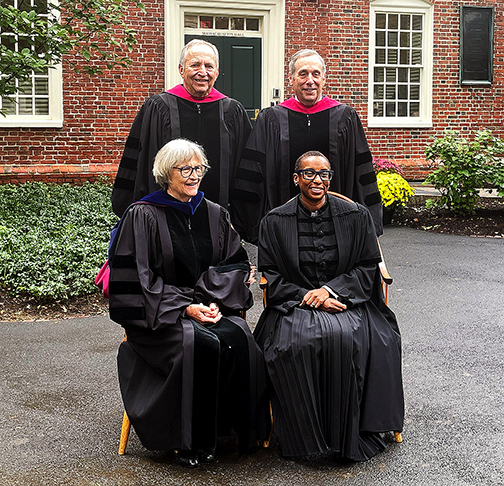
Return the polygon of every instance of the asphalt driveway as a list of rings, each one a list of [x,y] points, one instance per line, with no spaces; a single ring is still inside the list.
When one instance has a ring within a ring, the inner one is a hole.
[[[126,455],[118,457],[117,450],[123,410],[116,377],[116,351],[122,336],[122,329],[105,316],[49,322],[0,323],[0,485],[130,486],[173,485],[352,485],[504,485],[504,305],[504,243],[502,239],[473,238],[427,233],[404,228],[387,227],[381,239],[389,270],[394,278],[390,304],[397,314],[403,337],[404,382],[406,398],[406,421],[403,444],[395,444],[391,436],[386,451],[364,464],[302,464],[281,459],[276,443],[251,455],[238,457],[234,438],[219,440],[217,462],[190,471],[175,465],[164,454],[145,451],[132,431]],[[260,303],[247,314],[253,326],[260,311]],[[255,291],[259,303],[261,294],[256,286]]]

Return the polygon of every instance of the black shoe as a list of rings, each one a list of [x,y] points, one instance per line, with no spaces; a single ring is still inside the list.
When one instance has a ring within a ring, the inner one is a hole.
[[[176,463],[184,467],[191,468],[195,468],[199,466],[199,462],[198,455],[193,451],[173,451],[173,456]]]
[[[198,451],[198,454],[200,462],[205,463],[211,463],[216,461],[215,450],[212,448],[208,448],[210,449],[206,449]]]

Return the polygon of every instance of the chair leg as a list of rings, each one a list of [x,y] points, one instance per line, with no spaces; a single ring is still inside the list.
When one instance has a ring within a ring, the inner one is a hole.
[[[401,443],[402,441],[402,434],[399,432],[394,432],[395,439],[397,443]]]
[[[123,417],[123,419],[120,440],[119,449],[118,451],[119,455],[124,455],[125,451],[127,445],[130,429],[131,424],[125,410]]]
[[[269,436],[267,440],[263,441],[262,446],[265,448],[269,447],[270,444],[273,431],[273,416],[271,402],[270,404],[270,420],[271,418],[270,431]]]

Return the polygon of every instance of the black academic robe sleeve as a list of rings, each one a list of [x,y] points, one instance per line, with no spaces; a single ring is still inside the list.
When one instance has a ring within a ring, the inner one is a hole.
[[[332,166],[336,174],[331,182],[330,190],[338,192],[367,207],[371,214],[377,235],[379,236],[383,233],[382,210],[382,203],[372,162],[372,157],[361,121],[357,113],[353,108],[346,106],[341,116],[337,109],[331,109],[331,119],[334,118],[333,125],[338,127],[331,134],[331,151],[329,158]]]
[[[277,185],[278,179],[276,172],[277,164],[277,157],[280,152],[280,127],[270,109],[264,109],[258,115],[254,126],[243,151],[232,187],[231,194],[231,206],[233,225],[244,240],[257,244],[261,218],[271,209],[283,203],[279,194],[271,201],[271,193],[275,194],[280,189]],[[268,187],[273,187],[273,191],[268,191]]]
[[[351,226],[343,222],[335,224],[337,233],[342,234],[346,230],[354,227],[352,243],[353,249],[352,253],[353,265],[348,265],[344,260],[340,261],[338,274],[326,284],[330,288],[336,293],[345,304],[352,306],[367,302],[372,298],[375,288],[377,274],[379,271],[378,264],[381,260],[376,234],[371,215],[365,207],[357,205],[358,210],[353,214],[354,220]]]
[[[111,262],[109,296],[110,318],[126,327],[131,326],[144,329],[159,330],[176,322],[187,307],[193,302],[194,290],[173,285],[165,276],[166,272],[163,258],[167,253],[162,251],[158,220],[155,216],[156,207],[144,205],[135,205],[125,214],[117,240],[116,250]]]
[[[144,196],[159,189],[159,185],[155,181],[152,171],[153,161],[157,153],[172,137],[169,109],[159,94],[147,99],[138,113],[131,127],[125,146],[113,187],[111,200],[114,213],[120,217],[130,204]]]

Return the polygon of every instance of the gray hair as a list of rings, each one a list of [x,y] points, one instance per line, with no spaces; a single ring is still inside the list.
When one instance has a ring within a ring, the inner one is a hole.
[[[290,76],[293,76],[295,72],[295,64],[297,60],[305,57],[316,56],[319,60],[323,68],[322,70],[322,74],[325,75],[326,69],[325,61],[320,55],[319,53],[314,50],[308,49],[303,49],[296,52],[292,57],[289,63],[289,70]]]
[[[216,46],[202,39],[193,39],[184,46],[181,52],[179,60],[179,65],[184,68],[188,50],[193,47],[199,45],[205,45],[211,48],[214,54],[216,61],[216,67],[219,68],[219,54],[218,50]]]
[[[202,147],[194,142],[184,139],[174,139],[163,146],[157,153],[155,158],[152,172],[157,183],[166,191],[171,183],[171,172],[173,168],[184,163],[188,163],[194,156],[198,161],[199,165],[208,165],[207,158]]]
[[[296,160],[294,170],[296,172],[299,170],[301,165],[304,160],[310,157],[320,157],[327,161],[327,162],[331,168],[331,165],[327,157],[322,153],[318,151],[309,151],[304,153]]]

